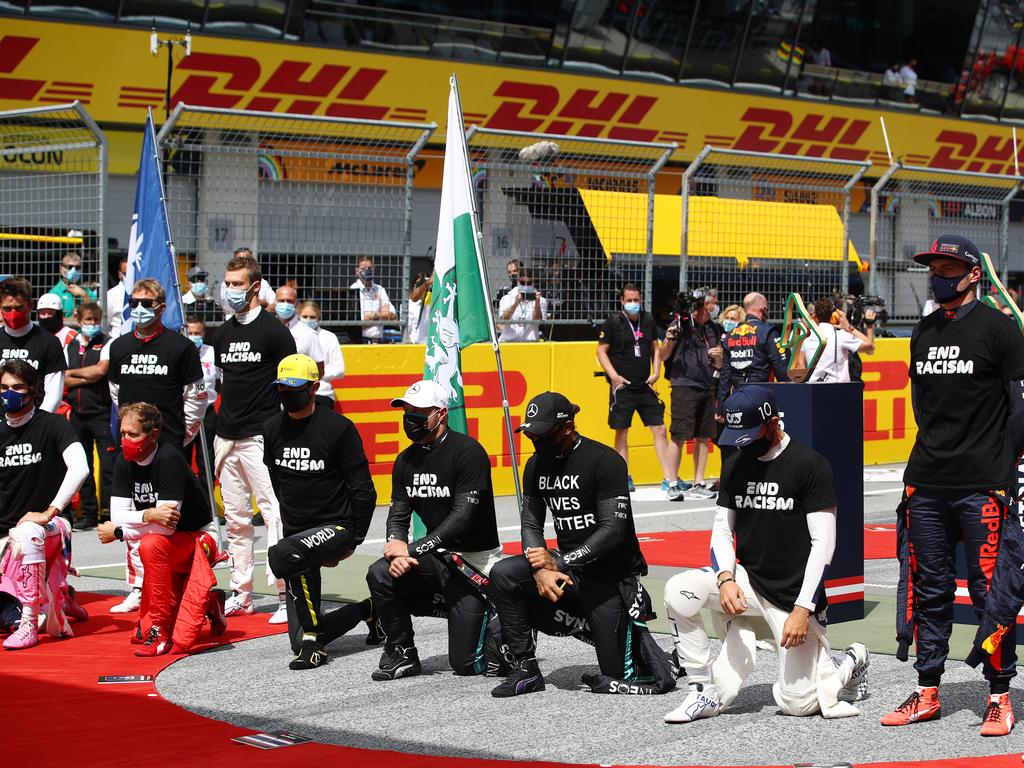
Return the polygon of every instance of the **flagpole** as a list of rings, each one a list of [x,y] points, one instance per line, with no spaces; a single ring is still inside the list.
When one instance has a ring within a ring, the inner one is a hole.
[[[155,135],[155,127],[151,106],[147,110],[148,115],[147,128],[152,134],[155,161],[160,172],[156,174],[160,187],[161,209],[168,237],[167,245],[172,259],[171,272],[180,315],[182,322],[179,333],[187,336],[187,325],[179,281],[175,246],[173,242],[167,212],[165,192],[163,181],[163,165]],[[217,508],[211,463],[212,457],[206,438],[203,419],[199,425],[197,437],[203,454],[204,475],[212,514],[212,525],[219,550],[223,551],[224,543],[217,515]],[[213,406],[208,402],[208,408]],[[208,399],[211,393],[207,393]]]
[[[514,481],[518,509],[522,507],[522,493],[509,406],[506,384],[504,376],[501,352],[497,337],[493,314],[488,306],[486,314],[491,342],[495,357],[501,393],[504,418]],[[487,271],[483,255],[483,239],[478,218],[476,197],[473,189],[468,147],[466,143],[464,125],[457,126],[448,125],[447,131],[458,130],[463,145],[466,168],[465,177],[469,186],[468,193],[470,204],[470,215],[477,245],[476,252],[479,271],[486,300],[490,295]],[[463,114],[457,78],[454,72],[449,79],[456,101],[460,118]]]

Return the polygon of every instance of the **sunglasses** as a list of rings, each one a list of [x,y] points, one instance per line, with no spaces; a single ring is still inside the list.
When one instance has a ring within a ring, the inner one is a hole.
[[[129,307],[134,308],[140,306],[151,309],[157,307],[160,303],[158,300],[150,298],[141,298],[131,297],[129,300]]]

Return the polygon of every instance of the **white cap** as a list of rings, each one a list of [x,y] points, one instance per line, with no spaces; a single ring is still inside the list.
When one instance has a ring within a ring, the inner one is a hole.
[[[435,381],[421,380],[411,385],[401,398],[396,398],[391,401],[391,407],[406,405],[417,408],[427,408],[431,407],[448,408],[449,396],[447,390]]]
[[[47,309],[63,311],[62,299],[58,295],[51,293],[46,293],[41,296],[37,302],[36,309]]]

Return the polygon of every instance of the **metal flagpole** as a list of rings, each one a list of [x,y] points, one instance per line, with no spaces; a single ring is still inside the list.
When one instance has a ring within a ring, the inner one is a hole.
[[[187,326],[178,275],[176,252],[171,236],[169,222],[167,215],[165,191],[163,184],[163,164],[154,134],[153,141],[155,156],[160,171],[157,175],[160,186],[161,207],[165,222],[165,227],[169,238],[167,243],[172,259],[172,275],[182,323],[179,333],[187,336]],[[214,532],[219,550],[223,551],[224,545],[223,537],[218,519],[212,468],[212,456],[206,439],[203,420],[201,419],[197,435],[203,455],[203,466],[212,517],[211,526]],[[152,117],[152,108],[148,108],[150,128],[156,133]],[[207,408],[212,407],[208,395]]]
[[[501,392],[503,411],[518,508],[522,506],[522,493],[508,399],[500,347],[498,343],[493,315],[488,305],[486,314],[491,342],[495,357]],[[484,291],[484,299],[489,302],[490,292],[486,268],[483,256],[483,239],[478,217],[476,196],[472,187],[468,148],[465,137],[464,124],[457,126],[448,126],[447,131],[458,130],[463,145],[466,168],[465,176],[470,203],[470,215],[476,241],[477,262]],[[463,114],[457,78],[453,72],[449,81],[454,91],[460,120]]]

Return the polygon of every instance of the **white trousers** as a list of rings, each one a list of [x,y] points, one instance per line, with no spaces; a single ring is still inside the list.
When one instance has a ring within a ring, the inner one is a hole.
[[[13,555],[21,560],[24,565],[45,563],[45,540],[52,537],[65,535],[71,531],[65,519],[58,516],[44,526],[36,523],[27,522],[21,523],[10,530],[9,534]]]
[[[780,646],[784,624],[789,614],[760,597],[754,590],[743,567],[738,564],[734,576],[748,603],[748,609],[738,616],[727,615],[721,607],[716,575],[711,568],[689,570],[671,577],[665,588],[666,612],[672,629],[676,651],[690,683],[711,683],[717,685],[723,710],[735,699],[743,683],[755,666],[756,654],[756,620],[762,619],[770,629],[779,661],[779,676],[773,687],[774,700],[785,714],[803,716],[815,714],[822,710],[818,690],[824,676],[828,678],[826,701],[833,701],[838,689],[847,683],[852,671],[847,664],[837,669],[831,660],[831,649],[825,635],[825,628],[810,616],[810,630],[803,645],[787,649]],[[708,608],[723,645],[718,657],[712,661],[710,642],[700,614],[701,608]]]
[[[126,548],[126,581],[129,588],[136,589],[141,589],[143,584],[144,572],[144,567],[139,552],[139,540],[124,541]]]
[[[231,559],[231,589],[245,597],[250,597],[253,591],[253,549],[254,529],[252,525],[252,499],[254,499],[266,524],[269,549],[283,537],[279,506],[264,459],[263,436],[257,436],[230,441],[216,435],[214,442],[215,469],[220,482],[225,514],[228,549]],[[284,591],[284,582],[276,580],[267,564],[268,585],[276,585],[279,593]]]

